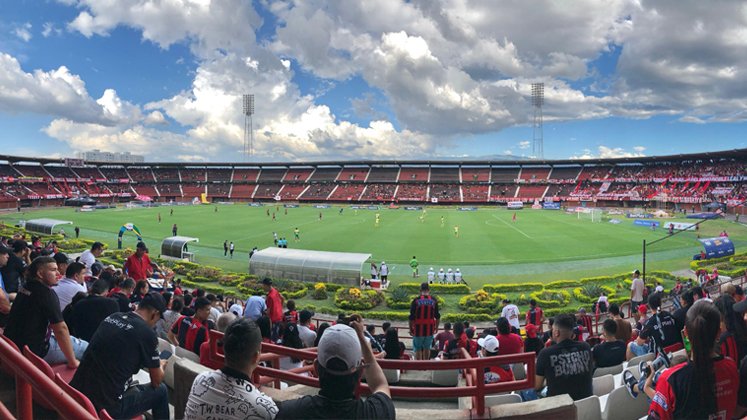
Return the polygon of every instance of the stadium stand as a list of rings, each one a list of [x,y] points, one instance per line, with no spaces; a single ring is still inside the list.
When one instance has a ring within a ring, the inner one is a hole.
[[[520,168],[505,168],[492,166],[491,171],[491,182],[500,183],[513,183],[519,176]]]
[[[429,198],[431,199],[436,198],[439,203],[454,203],[461,202],[461,190],[459,184],[430,184]]]
[[[443,168],[436,167],[432,167],[430,174],[430,183],[456,183],[460,182],[460,172],[458,167],[441,167]]]
[[[303,184],[285,184],[279,194],[282,200],[289,200],[296,201],[300,195],[308,186]]]
[[[413,167],[402,167],[399,177],[398,182],[418,182],[420,183],[427,182],[429,177],[429,168]]]
[[[203,182],[207,180],[206,175],[206,170],[202,168],[185,168],[179,170],[181,177],[182,182]]]
[[[124,167],[120,166],[100,166],[99,168],[100,170],[107,180],[116,182],[119,180],[125,179],[130,180],[130,178],[126,171]]]
[[[467,168],[463,167],[461,170],[461,181],[464,183],[472,183],[476,182],[485,183],[490,182],[490,176],[491,172],[489,167],[479,168]]]
[[[542,167],[521,167],[520,179],[532,181],[546,180],[552,168]]]
[[[99,181],[105,181],[106,178],[97,167],[76,167],[72,169],[76,175],[82,179],[87,179]],[[5,176],[0,173],[0,176]]]
[[[335,181],[341,170],[339,167],[328,168],[330,167],[318,167],[309,178],[307,182],[328,182]]]
[[[401,184],[397,190],[395,198],[400,201],[411,201],[422,202],[427,200],[428,190],[427,184],[419,184]]]
[[[262,183],[257,185],[257,188],[253,198],[258,199],[266,199],[274,200],[278,193],[283,186],[283,183]]]
[[[581,170],[581,167],[553,167],[551,173],[550,171],[549,179],[564,180],[576,180]]]
[[[489,186],[485,185],[466,185],[468,184],[462,186],[463,202],[476,203],[482,203],[487,201],[488,199]]]
[[[231,189],[230,198],[247,200],[252,198],[254,192],[257,186],[256,184],[234,184]]]
[[[224,182],[229,182],[231,181],[233,169],[229,168],[207,168],[207,178],[208,182],[217,182],[215,181]]]
[[[396,182],[399,174],[399,167],[381,167],[373,166],[368,177],[367,182],[371,183],[375,183]]]
[[[606,179],[610,173],[613,167],[611,166],[585,166],[582,170],[578,177],[578,181],[583,181],[591,179]]]
[[[182,190],[181,192],[180,184],[176,183],[158,183],[157,187],[161,196],[169,199],[173,199],[177,197],[182,197]]]
[[[155,185],[149,185],[137,184],[132,186],[138,195],[141,195],[149,197],[153,199],[157,199],[159,195],[156,189]]]
[[[208,197],[212,197],[224,199],[229,197],[229,195],[231,188],[231,184],[207,184],[207,191]]]
[[[341,171],[337,179],[338,182],[351,182],[349,181],[357,182],[361,182],[365,181],[368,175],[369,171],[368,167],[363,168],[357,167],[344,167]]]
[[[255,182],[259,174],[259,169],[251,169],[235,168],[233,172],[232,182]]]
[[[274,182],[280,182],[283,178],[287,170],[284,168],[280,169],[276,168],[269,168],[267,169],[263,168],[260,172],[257,182],[261,183]]]
[[[126,170],[130,177],[133,181],[138,182],[152,183],[156,181],[154,177],[153,171],[149,167],[141,168],[132,167],[128,167]]]
[[[199,198],[202,194],[206,192],[205,184],[189,184],[183,183],[182,186],[183,197],[188,199]]]
[[[15,170],[19,172],[21,176],[28,177],[49,178],[50,176],[41,165],[14,165]]]
[[[520,185],[517,192],[516,197],[526,201],[543,198],[548,187],[547,185]]]
[[[336,186],[333,182],[329,182],[327,183],[320,183],[310,184],[308,189],[300,196],[298,198],[299,200],[312,201],[323,201],[327,199],[327,198]],[[336,172],[335,175],[336,178]]]
[[[50,174],[52,178],[77,178],[77,175],[69,168],[65,166],[46,165],[44,168]]]
[[[180,177],[178,169],[174,168],[161,168],[155,167],[151,169],[157,182],[180,182]]]
[[[328,199],[330,201],[342,201],[346,202],[351,201],[358,201],[361,194],[366,185],[360,184],[342,184],[337,186],[331,194]]]
[[[291,183],[300,182],[304,182],[308,180],[308,179],[315,170],[312,168],[303,168],[299,169],[290,169],[286,172],[284,177],[282,179],[283,182],[293,182]]]
[[[368,184],[361,198],[362,201],[391,201],[394,197],[395,192],[397,188],[397,184]]]

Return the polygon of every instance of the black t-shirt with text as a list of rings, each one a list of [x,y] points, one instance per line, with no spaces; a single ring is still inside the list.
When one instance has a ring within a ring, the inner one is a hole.
[[[575,400],[582,399],[592,395],[592,355],[590,347],[587,343],[567,339],[541,351],[537,357],[536,370],[537,375],[545,377],[548,388],[548,396],[568,394]]]
[[[14,254],[10,252],[8,261],[6,265],[0,269],[5,287],[7,293],[17,293],[23,283],[22,276],[25,268],[25,264],[23,260]]]
[[[321,395],[305,396],[295,400],[284,401],[279,403],[279,410],[276,420],[283,419],[396,419],[395,409],[391,398],[385,394],[378,392],[364,399],[331,400]]]
[[[102,321],[112,314],[120,311],[117,301],[113,299],[100,296],[93,295],[85,298],[80,301],[73,306],[72,320],[72,324],[76,334],[76,337],[89,342]]]
[[[626,353],[627,347],[625,343],[619,340],[611,341],[601,343],[595,346],[592,350],[593,359],[597,368],[600,368],[616,366],[622,364],[626,359]]]
[[[681,341],[681,334],[677,327],[677,323],[670,313],[665,311],[661,311],[650,317],[642,328],[640,335],[641,338],[649,338],[653,340],[655,345],[654,349],[657,351],[663,351],[664,348]]]
[[[9,338],[22,350],[24,345],[28,345],[30,350],[42,358],[47,354],[50,331],[50,324],[56,324],[64,321],[60,309],[59,300],[55,292],[41,282],[34,280],[26,282],[25,287],[20,288],[10,311],[4,335]]]
[[[70,384],[88,397],[97,409],[118,412],[119,403],[127,380],[142,368],[160,368],[160,361],[157,349],[157,338],[153,329],[135,312],[118,312],[106,318],[100,325],[94,334],[75,374]]]

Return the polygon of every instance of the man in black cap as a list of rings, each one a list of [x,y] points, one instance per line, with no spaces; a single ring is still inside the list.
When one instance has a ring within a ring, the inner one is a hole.
[[[169,419],[168,393],[165,383],[162,383],[166,361],[159,358],[157,338],[153,328],[166,310],[166,305],[162,296],[152,291],[143,298],[136,311],[132,312],[112,314],[103,321],[95,332],[79,366],[70,384],[88,397],[94,405],[97,411],[104,409],[114,418],[131,418],[152,409],[154,419]],[[130,377],[141,368],[147,368],[150,374],[150,384],[134,386],[125,391],[125,385]]]

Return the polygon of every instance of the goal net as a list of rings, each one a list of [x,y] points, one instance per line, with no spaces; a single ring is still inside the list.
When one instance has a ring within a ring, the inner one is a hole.
[[[593,222],[602,222],[603,211],[599,209],[579,208],[577,211],[577,218],[580,220],[587,220]]]

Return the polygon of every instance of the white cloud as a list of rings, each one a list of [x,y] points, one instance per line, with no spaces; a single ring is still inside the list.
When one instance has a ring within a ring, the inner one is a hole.
[[[616,158],[639,157],[645,156],[644,151],[646,147],[638,146],[634,147],[632,152],[631,152],[619,147],[611,147],[600,145],[597,149],[597,153],[593,153],[591,149],[584,149],[581,154],[570,156],[569,159],[603,159]]]
[[[518,148],[521,149],[526,149],[530,148],[531,144],[531,142],[529,141],[520,141],[518,144]]]
[[[32,38],[31,31],[32,27],[31,23],[27,22],[17,27],[13,30],[13,34],[17,37],[26,42],[29,42]]]
[[[53,35],[61,35],[62,31],[62,30],[58,28],[51,22],[44,22],[43,25],[42,35],[45,39]]]

